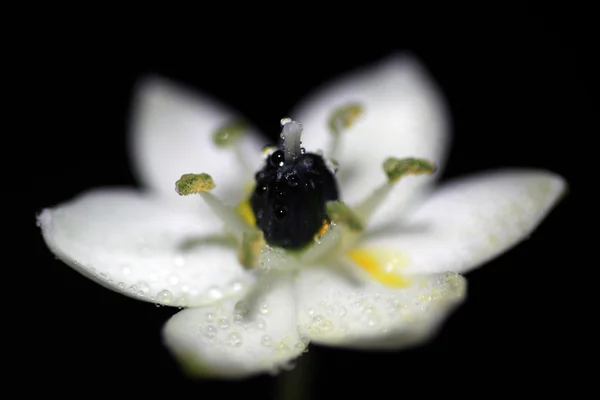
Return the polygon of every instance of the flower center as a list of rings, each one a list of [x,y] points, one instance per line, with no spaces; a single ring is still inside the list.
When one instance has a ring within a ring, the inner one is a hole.
[[[274,251],[286,259],[285,266],[309,264],[327,257],[343,255],[368,272],[376,279],[388,285],[401,286],[406,282],[394,278],[386,269],[391,263],[381,261],[370,252],[352,252],[373,213],[390,194],[394,185],[405,175],[430,174],[435,171],[435,165],[427,160],[416,158],[388,158],[381,164],[388,180],[369,194],[360,202],[352,207],[339,200],[338,186],[335,177],[337,162],[325,159],[320,154],[306,153],[301,144],[302,124],[285,117],[281,122],[282,130],[278,147],[267,147],[265,166],[255,174],[255,184],[249,186],[247,198],[234,208],[228,205],[210,192],[216,185],[211,176],[205,173],[196,174],[192,173],[184,174],[176,183],[176,191],[181,195],[199,194],[215,215],[223,221],[227,232],[233,236],[238,245],[238,258],[244,267],[253,268],[264,263],[263,257],[272,265],[270,254]],[[362,112],[362,108],[357,104],[351,104],[335,110],[330,119],[329,126],[334,139],[327,155],[336,154],[341,133],[350,127]],[[241,157],[242,151],[239,139],[246,127],[243,123],[231,123],[216,131],[213,139],[216,146],[233,148]],[[247,171],[247,166],[240,164]]]
[[[333,170],[329,168],[324,159],[318,154],[305,152],[300,140],[302,129],[301,124],[286,118],[282,120],[282,130],[279,148],[269,154],[263,167],[256,175],[256,185],[250,199],[250,203],[257,226],[263,231],[265,240],[268,244],[289,249],[300,249],[313,242],[314,238],[329,222],[326,206],[327,202],[339,199],[338,189]]]

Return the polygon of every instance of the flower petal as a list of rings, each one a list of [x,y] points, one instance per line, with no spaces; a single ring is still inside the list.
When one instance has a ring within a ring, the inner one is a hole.
[[[294,311],[295,305],[290,276],[286,274],[266,284],[262,281],[259,295],[251,305],[236,306],[235,300],[229,299],[209,306],[184,310],[173,317],[167,322],[163,332],[165,343],[191,375],[230,378],[241,378],[265,372],[276,372],[305,350],[308,342],[300,340],[296,324]],[[242,316],[240,310],[247,312]]]
[[[235,202],[241,199],[245,183],[253,183],[253,174],[259,167],[262,159],[261,148],[266,143],[251,131],[244,134],[239,145],[250,168],[243,168],[234,149],[219,149],[212,141],[213,134],[217,129],[239,117],[210,98],[189,91],[163,78],[153,77],[142,81],[136,94],[130,146],[134,166],[139,177],[144,184],[160,193],[175,199],[180,203],[192,202],[188,199],[182,200],[175,192],[175,182],[185,173],[210,173],[217,185],[213,192],[224,199],[231,199]]]
[[[526,170],[506,170],[476,175],[441,187],[409,218],[383,230],[369,232],[362,246],[397,250],[405,265],[404,273],[425,273],[451,270],[464,273],[486,262],[526,238],[539,224],[565,191],[566,185],[564,179],[550,172]]]
[[[297,279],[298,306],[298,320],[300,332],[317,343],[355,348],[374,349],[395,349],[419,343],[432,336],[441,325],[445,317],[465,298],[466,288],[466,280],[458,274],[449,273],[412,276],[407,287],[400,289],[386,287],[373,280],[365,280],[358,276],[351,276],[340,266],[328,266],[320,268],[310,268],[303,271]]]
[[[332,137],[328,130],[328,119],[333,110],[345,104],[357,102],[363,105],[364,113],[348,131],[342,133],[337,160],[341,166],[338,175],[342,199],[349,204],[355,204],[377,185],[386,181],[382,168],[383,160],[392,156],[399,158],[412,157],[425,158],[436,163],[441,170],[445,161],[449,138],[448,118],[443,98],[424,68],[415,58],[408,55],[396,55],[370,68],[350,74],[328,85],[305,99],[291,115],[304,125],[303,142],[308,151],[314,151],[319,148],[327,151]],[[404,210],[412,201],[433,181],[434,177],[417,176],[404,179],[395,186],[394,192],[373,217],[372,226],[385,221]]]
[[[235,250],[217,228],[222,224],[210,213],[191,212],[166,206],[164,199],[151,198],[127,189],[112,189],[91,191],[55,208],[44,210],[38,218],[46,244],[58,257],[85,276],[110,289],[137,299],[175,306],[190,306],[212,302],[224,296],[240,293],[253,280],[238,263]]]

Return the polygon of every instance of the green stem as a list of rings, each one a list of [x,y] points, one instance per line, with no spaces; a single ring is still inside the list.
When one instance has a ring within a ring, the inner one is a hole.
[[[313,362],[311,353],[315,351],[313,349],[300,357],[294,369],[290,371],[282,373],[277,380],[276,395],[276,400],[302,400],[311,398],[311,394]]]

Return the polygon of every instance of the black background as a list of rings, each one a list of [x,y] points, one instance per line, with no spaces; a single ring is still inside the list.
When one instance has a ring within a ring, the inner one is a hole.
[[[394,396],[440,394],[485,396],[498,391],[532,393],[555,389],[565,381],[563,373],[572,366],[574,314],[571,295],[566,294],[581,276],[568,277],[576,264],[572,220],[583,167],[577,155],[591,131],[585,59],[592,50],[583,11],[572,3],[568,8],[522,3],[516,6],[443,7],[428,3],[414,10],[399,2],[386,8],[344,5],[334,15],[321,15],[320,7],[286,12],[273,7],[259,17],[230,5],[230,12],[173,10],[155,22],[142,13],[86,11],[84,19],[62,17],[40,31],[33,45],[21,51],[29,56],[27,84],[31,83],[30,103],[23,103],[34,116],[22,121],[36,132],[35,147],[29,155],[42,175],[27,201],[29,223],[34,261],[26,272],[34,284],[34,306],[19,311],[28,319],[19,332],[20,358],[14,366],[15,376],[25,377],[48,394],[72,395],[105,388],[116,395],[120,393],[208,396],[225,399],[232,395],[275,397],[277,379],[265,376],[238,382],[193,381],[185,377],[160,343],[160,327],[177,309],[160,308],[119,295],[90,282],[49,254],[34,222],[35,212],[66,200],[93,186],[135,185],[125,146],[131,91],[138,77],[154,71],[207,93],[242,112],[272,138],[279,133],[279,121],[305,93],[341,73],[374,62],[396,50],[410,50],[422,60],[446,94],[453,118],[453,146],[443,180],[484,170],[512,166],[545,168],[565,176],[571,191],[528,240],[469,275],[469,298],[449,320],[441,334],[426,346],[400,352],[374,353],[311,346],[312,386],[308,389],[314,398],[345,397],[359,393]],[[178,21],[186,14],[192,21]]]

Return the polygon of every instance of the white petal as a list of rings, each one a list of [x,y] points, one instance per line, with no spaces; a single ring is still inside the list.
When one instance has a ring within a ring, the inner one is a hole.
[[[539,224],[555,204],[565,190],[566,184],[562,178],[549,172],[526,170],[506,170],[481,174],[441,186],[410,218],[384,230],[369,232],[363,245],[396,250],[404,261],[406,273],[440,272],[449,270],[464,273],[482,264],[526,238]]]
[[[231,378],[241,378],[265,372],[275,373],[304,351],[308,343],[300,340],[296,324],[294,309],[295,304],[289,275],[273,281],[270,286],[263,287],[255,302],[236,309],[234,300],[228,300],[209,306],[184,310],[173,317],[167,322],[163,332],[166,344],[191,375]],[[238,310],[246,308],[247,313],[242,317]]]
[[[398,348],[416,344],[425,340],[435,333],[447,315],[465,298],[466,282],[462,276],[452,273],[424,275],[410,277],[410,284],[406,288],[396,289],[385,287],[373,280],[365,280],[355,276],[350,276],[338,266],[328,266],[320,268],[310,268],[302,272],[297,281],[298,305],[298,322],[301,333],[317,343],[356,348],[377,349]]]
[[[304,125],[303,144],[308,152],[320,148],[327,151],[331,137],[327,127],[328,117],[334,109],[350,102],[363,103],[365,113],[352,128],[342,134],[341,145],[338,158],[340,169],[338,175],[342,199],[349,204],[356,204],[370,191],[385,181],[382,164],[385,159],[392,156],[400,158],[409,157],[425,158],[435,162],[441,169],[445,161],[449,138],[448,118],[443,98],[422,65],[414,58],[408,55],[398,55],[372,67],[351,74],[331,83],[304,100],[291,116]],[[432,182],[434,177],[417,176],[405,178],[397,184],[390,199],[383,204],[371,222],[373,226],[398,214]]]
[[[169,305],[186,306],[209,303],[228,295],[236,294],[252,283],[252,279],[238,263],[235,248],[228,245],[213,243],[223,238],[219,229],[222,224],[209,213],[201,214],[165,206],[165,200],[154,199],[126,189],[112,189],[89,192],[55,208],[44,210],[38,217],[46,243],[57,256],[79,272],[110,289],[138,299]]]
[[[193,201],[188,199],[181,200],[175,192],[175,182],[185,173],[209,173],[217,183],[214,193],[224,199],[229,199],[233,202],[239,201],[245,184],[253,182],[253,174],[258,168],[262,159],[261,148],[266,144],[254,132],[247,132],[240,145],[251,168],[241,168],[234,149],[221,149],[214,145],[212,138],[215,131],[238,116],[210,98],[186,90],[163,78],[152,77],[140,83],[136,96],[132,123],[131,152],[136,172],[144,184],[160,193],[176,200],[180,204]]]

